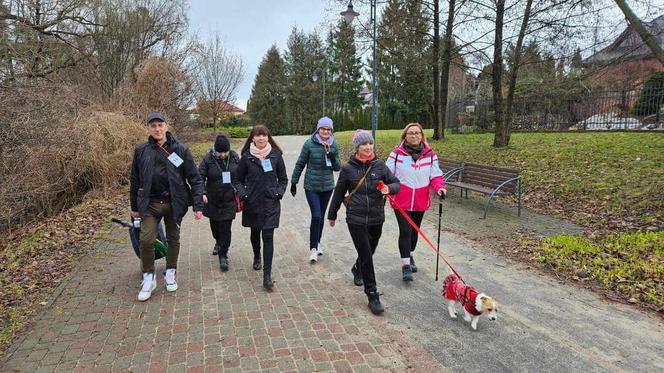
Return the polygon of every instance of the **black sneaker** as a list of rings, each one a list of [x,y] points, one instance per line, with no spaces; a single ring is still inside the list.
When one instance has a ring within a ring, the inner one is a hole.
[[[382,314],[384,312],[384,308],[382,304],[380,302],[379,295],[380,294],[377,291],[367,294],[369,302],[368,301],[368,306],[373,314],[378,315]]]
[[[212,255],[218,255],[220,248],[221,247],[217,244],[216,243],[212,251]]]
[[[416,267],[415,261],[413,257],[414,256],[410,256],[410,265],[413,273],[417,272],[418,270],[417,265]]]
[[[219,262],[220,270],[222,271],[226,271],[229,269],[229,265],[228,258],[220,255],[219,258]]]
[[[403,281],[410,282],[408,281],[413,281],[413,273],[412,269],[410,265],[406,265],[402,266],[402,277]]]
[[[355,286],[363,286],[363,279],[359,270],[354,264],[351,269],[351,271],[353,275],[353,281]]]
[[[264,274],[263,285],[263,287],[267,290],[271,290],[273,287],[273,282],[270,274]]]
[[[254,257],[253,264],[252,266],[254,270],[260,270],[261,268],[261,260],[260,255],[255,255]]]

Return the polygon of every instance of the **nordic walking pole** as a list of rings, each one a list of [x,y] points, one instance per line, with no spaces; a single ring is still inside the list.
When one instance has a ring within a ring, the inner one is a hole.
[[[438,228],[437,249],[439,253],[440,251],[440,241],[441,229],[442,207],[442,201],[445,197],[445,193],[443,192],[440,197],[439,205],[438,222]],[[439,267],[439,255],[437,255],[436,258],[436,274],[435,281],[438,281]]]

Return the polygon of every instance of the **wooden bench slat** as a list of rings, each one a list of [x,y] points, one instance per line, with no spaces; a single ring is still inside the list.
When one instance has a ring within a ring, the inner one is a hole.
[[[475,167],[481,169],[487,169],[510,174],[518,175],[519,171],[519,170],[507,168],[492,166],[478,164],[470,163],[466,163],[465,162],[464,167],[473,168]]]
[[[487,194],[491,194],[495,189],[495,188],[488,187],[484,187],[476,184],[472,184],[461,182],[450,182],[449,185],[475,191],[480,192]],[[500,191],[496,192],[496,195],[507,195],[511,194],[506,192],[501,189]]]
[[[473,174],[479,174],[485,177],[495,178],[498,179],[507,180],[518,176],[518,174],[506,173],[486,170],[475,168],[468,168],[464,167],[464,173]]]

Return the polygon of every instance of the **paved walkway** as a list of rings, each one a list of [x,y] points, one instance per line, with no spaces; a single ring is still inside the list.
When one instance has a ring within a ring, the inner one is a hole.
[[[302,190],[295,199],[288,195],[282,202],[282,227],[277,229],[274,268],[275,291],[269,294],[261,288],[262,274],[251,269],[251,251],[247,232],[238,221],[234,222],[230,272],[220,273],[216,258],[210,255],[212,242],[207,221],[195,222],[189,214],[182,227],[182,249],[177,293],[166,293],[161,277],[154,297],[143,304],[135,300],[139,285],[139,264],[128,246],[124,230],[117,229],[88,256],[20,339],[10,348],[0,371],[44,372],[57,371],[330,371],[469,371],[660,371],[664,369],[664,326],[661,321],[626,306],[603,302],[594,294],[556,283],[514,263],[504,261],[466,239],[446,231],[442,237],[443,247],[465,277],[479,289],[496,297],[501,304],[498,322],[480,321],[478,331],[472,332],[463,321],[449,319],[434,278],[435,256],[424,246],[419,246],[419,271],[413,284],[402,283],[396,246],[397,226],[390,210],[376,257],[377,281],[387,309],[384,318],[370,315],[362,289],[353,286],[349,269],[356,256],[342,216],[337,227],[325,229],[323,243],[327,251],[316,266],[306,263],[309,211]],[[286,158],[289,175],[304,137],[283,137],[278,140],[288,150]],[[435,239],[435,214],[429,214],[423,229]],[[542,220],[526,212],[522,222]],[[450,203],[446,208],[461,208]]]

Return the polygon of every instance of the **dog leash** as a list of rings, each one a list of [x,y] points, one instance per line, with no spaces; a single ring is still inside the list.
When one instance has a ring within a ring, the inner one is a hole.
[[[429,246],[447,265],[454,274],[458,277],[460,281],[466,284],[462,277],[455,269],[452,265],[440,252],[433,244],[426,235],[414,222],[403,209],[394,201],[393,197],[388,194],[384,196],[390,200],[391,204],[396,207],[399,212],[406,220],[418,233],[425,241]],[[381,179],[378,183],[378,188],[380,191],[385,184]]]

